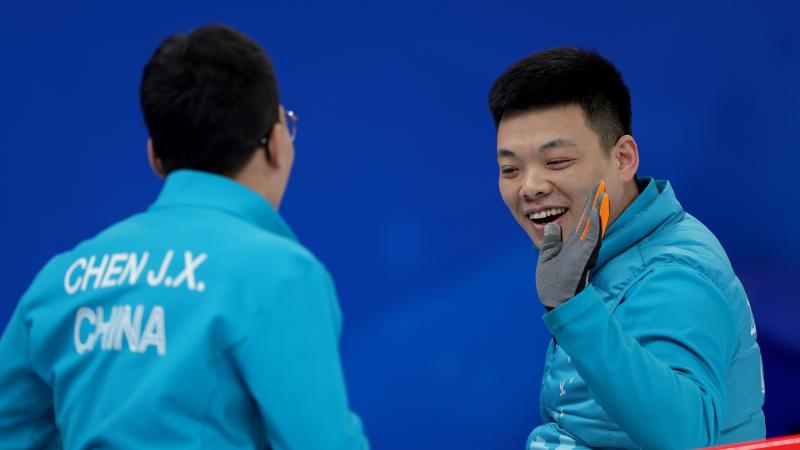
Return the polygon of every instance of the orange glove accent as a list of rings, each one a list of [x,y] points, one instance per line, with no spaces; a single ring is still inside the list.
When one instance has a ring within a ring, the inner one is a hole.
[[[587,204],[587,205],[582,212],[576,228],[576,234],[579,230],[578,229],[583,221],[585,216],[590,209],[598,208],[601,225],[601,238],[603,237],[607,226],[609,213],[610,213],[610,204],[608,198],[608,194],[604,195],[606,186],[604,181],[600,181],[591,205]],[[587,220],[584,228],[580,236],[580,240],[584,240],[590,226],[590,220]],[[597,204],[598,200],[602,195],[602,199],[600,202],[599,209]]]

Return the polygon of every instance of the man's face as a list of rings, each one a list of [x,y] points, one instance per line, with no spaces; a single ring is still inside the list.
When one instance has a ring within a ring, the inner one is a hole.
[[[582,107],[575,105],[566,105],[506,115],[500,122],[497,135],[499,173],[499,188],[504,201],[514,217],[530,237],[536,246],[540,247],[545,224],[553,221],[561,226],[564,239],[575,228],[590,191],[597,180],[605,180],[611,208],[609,219],[609,225],[627,205],[623,200],[623,180],[619,173],[619,165],[612,149],[610,156],[601,146],[598,134],[588,127]]]

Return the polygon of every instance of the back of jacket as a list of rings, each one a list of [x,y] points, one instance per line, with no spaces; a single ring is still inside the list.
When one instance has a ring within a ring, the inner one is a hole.
[[[331,279],[322,265],[297,241],[280,217],[263,198],[230,180],[206,173],[180,170],[170,176],[157,202],[145,213],[131,217],[57,257],[42,270],[18,306],[0,342],[0,382],[5,392],[0,398],[0,447],[63,446],[67,448],[208,448],[220,449],[275,448],[367,448],[358,418],[349,411],[338,349],[341,317]]]

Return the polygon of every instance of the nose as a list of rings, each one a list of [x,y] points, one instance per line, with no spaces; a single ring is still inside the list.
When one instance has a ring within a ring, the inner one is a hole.
[[[552,184],[541,174],[529,169],[525,175],[524,181],[520,187],[519,196],[524,201],[532,201],[548,195],[552,190]]]

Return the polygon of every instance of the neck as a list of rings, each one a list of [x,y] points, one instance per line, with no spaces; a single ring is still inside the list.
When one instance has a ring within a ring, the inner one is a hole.
[[[231,178],[235,181],[256,192],[268,202],[277,210],[281,201],[281,196],[277,194],[277,190],[269,178],[267,178],[245,171],[243,171]]]
[[[263,149],[258,149],[253,154],[249,161],[231,178],[235,181],[245,186],[259,194],[277,210],[279,208],[282,198],[285,184],[281,184],[281,176],[280,171],[268,164]]]
[[[616,209],[616,213],[608,225],[609,226],[634,202],[639,195],[640,192],[637,180],[634,179],[624,185],[620,204],[618,209],[612,205],[612,208]]]
[[[640,192],[637,180],[635,179],[625,185],[623,189],[623,196],[624,208],[621,210],[627,209],[628,206],[635,201],[638,196]]]

